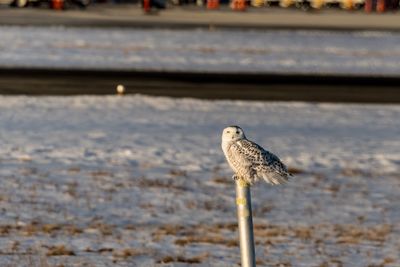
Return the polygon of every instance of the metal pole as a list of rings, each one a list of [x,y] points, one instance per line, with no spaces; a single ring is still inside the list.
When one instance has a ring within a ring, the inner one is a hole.
[[[240,240],[241,262],[241,267],[255,267],[255,254],[254,241],[253,228],[252,215],[251,202],[250,185],[239,178],[236,182],[236,200],[238,221],[239,233]]]

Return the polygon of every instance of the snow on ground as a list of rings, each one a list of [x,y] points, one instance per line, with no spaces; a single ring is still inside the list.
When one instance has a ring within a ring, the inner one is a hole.
[[[218,72],[233,72],[324,73],[337,74],[398,75],[400,71],[400,32],[375,32],[371,31],[345,32],[284,30],[274,31],[248,30],[192,30],[128,29],[103,29],[81,28],[0,26],[0,67],[25,67],[103,69],[125,69]]]
[[[260,183],[253,189],[253,200],[256,248],[258,266],[382,266],[391,267],[400,266],[400,225],[399,195],[400,105],[358,105],[229,101],[207,101],[139,96],[17,97],[1,96],[0,101],[0,266],[11,266],[137,266],[237,266],[240,260],[237,242],[234,185],[220,148],[220,132],[226,125],[240,124],[249,137],[280,156],[296,176],[287,186],[275,187]]]

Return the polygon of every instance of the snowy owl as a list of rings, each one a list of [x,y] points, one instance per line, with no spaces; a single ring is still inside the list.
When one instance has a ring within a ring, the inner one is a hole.
[[[229,164],[235,173],[233,176],[233,180],[241,179],[251,185],[255,182],[262,178],[268,183],[275,185],[286,183],[291,175],[288,171],[287,168],[280,160],[277,156],[265,150],[260,146],[253,142],[247,139],[242,129],[237,126],[231,126],[224,129],[222,135],[222,149]]]

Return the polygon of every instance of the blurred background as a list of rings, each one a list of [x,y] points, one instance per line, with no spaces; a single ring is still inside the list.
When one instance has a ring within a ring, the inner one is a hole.
[[[13,7],[22,8],[30,6],[37,7],[45,6],[54,9],[58,10],[70,8],[73,6],[83,8],[93,5],[118,4],[140,4],[147,13],[151,9],[161,9],[170,8],[174,6],[201,7],[205,7],[208,9],[230,8],[237,11],[243,11],[249,8],[271,8],[275,7],[284,8],[298,8],[304,11],[314,9],[316,10],[329,8],[333,8],[345,10],[359,10],[364,9],[365,12],[376,12],[380,13],[397,11],[399,6],[399,2],[395,0],[312,0],[257,0],[251,1],[245,0],[233,1],[223,0],[219,1],[189,0],[158,0],[148,1],[126,0],[116,0],[112,1],[102,0],[49,0],[2,0],[1,4]]]
[[[51,0],[47,1],[17,0],[0,0],[0,266],[240,266],[234,186],[232,175],[220,147],[221,130],[230,125],[240,125],[249,138],[280,157],[295,176],[289,184],[275,187],[259,182],[252,189],[257,266],[302,267],[350,266],[400,267],[400,211],[397,206],[400,201],[400,122],[400,37],[399,2],[386,0],[244,1],[175,1],[154,0],[132,1]]]

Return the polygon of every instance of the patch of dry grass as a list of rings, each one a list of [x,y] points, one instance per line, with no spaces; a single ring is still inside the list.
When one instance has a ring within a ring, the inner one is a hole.
[[[342,169],[341,172],[342,175],[351,177],[358,176],[363,176],[367,177],[371,176],[371,173],[369,173],[364,170],[347,167],[347,168]]]
[[[78,227],[78,226],[70,224],[56,224],[50,223],[46,224],[42,224],[36,221],[29,222],[31,223],[20,225],[0,225],[0,236],[7,236],[12,234],[15,235],[15,234],[25,236],[34,236],[40,234],[46,234],[54,236],[60,234],[75,235],[82,234],[86,230]],[[95,227],[101,233],[104,235],[108,235],[112,234],[112,226],[103,224],[96,224],[90,227]]]
[[[104,236],[108,236],[113,235],[115,227],[111,225],[105,224],[100,222],[89,225],[91,226],[88,227],[92,229],[96,229]]]
[[[113,257],[116,258],[121,258],[125,259],[130,257],[134,257],[143,255],[150,254],[150,252],[148,251],[135,248],[124,248],[126,249],[118,250],[114,250],[113,253]]]
[[[314,231],[314,227],[313,226],[309,227],[304,226],[300,226],[293,229],[292,230],[294,234],[294,236],[300,239],[307,240],[309,240],[313,238]]]
[[[69,249],[63,245],[55,245],[57,246],[52,246],[48,247],[48,252],[47,250],[46,256],[75,256],[76,254],[70,249]]]
[[[154,180],[148,179],[142,178],[144,179],[140,179],[137,183],[137,186],[141,187],[158,188],[163,188],[171,190],[172,189],[180,191],[186,191],[187,189],[186,187],[179,185],[173,184],[173,181],[171,180]]]
[[[277,263],[272,266],[276,267],[292,267],[292,264],[289,262],[279,262],[281,263]]]
[[[5,236],[11,233],[9,232],[14,228],[10,225],[0,225],[0,236]]]
[[[22,231],[20,232],[24,235],[30,236],[34,235],[38,233],[43,233],[51,235],[57,234],[62,232],[71,235],[81,234],[83,232],[82,229],[78,228],[77,227],[73,225],[51,224],[45,224],[41,225],[35,222],[30,223],[32,224],[28,224],[22,227],[17,227],[16,229]]]
[[[200,255],[191,257],[186,257],[181,255],[177,256],[166,256],[156,262],[159,263],[165,264],[168,263],[174,263],[174,262],[178,263],[197,264],[201,263],[208,258],[209,254],[207,253],[205,253]]]
[[[175,240],[175,244],[176,244],[180,246],[184,246],[188,244],[195,243],[206,243],[211,244],[224,245],[228,247],[236,247],[239,245],[237,239],[232,239],[226,238],[221,235],[210,235],[206,236],[202,235],[191,235],[193,236],[189,236]]]
[[[222,244],[229,247],[238,245],[237,238],[233,239],[225,237],[224,235],[219,232],[224,228],[224,224],[210,225],[177,225],[167,224],[158,228],[154,231],[152,235],[155,241],[159,241],[166,236],[172,236],[176,237],[175,244],[179,246],[184,246],[188,244],[195,243]],[[227,230],[233,229],[230,225],[226,225],[228,226]]]
[[[81,172],[81,168],[79,167],[71,167],[67,169],[68,173],[73,174],[79,174],[77,173]]]
[[[176,177],[188,177],[187,171],[183,170],[175,169],[171,169],[169,173],[171,176]]]
[[[114,248],[105,247],[97,249],[98,250],[94,250],[88,247],[84,250],[84,252],[91,253],[100,253],[98,254],[106,253],[110,253],[114,251]]]
[[[340,185],[336,184],[330,184],[332,185],[328,185],[323,189],[326,191],[331,193],[333,197],[336,197],[337,194],[340,190]]]
[[[110,172],[105,170],[96,170],[98,171],[94,171],[89,174],[93,177],[111,177],[114,175]]]
[[[153,234],[153,238],[159,240],[168,235],[177,237],[175,244],[180,246],[184,246],[193,243],[204,243],[222,245],[229,247],[235,247],[239,245],[235,231],[236,232],[238,227],[236,222],[234,223],[222,223],[207,225],[196,225],[192,226],[176,225],[165,225],[156,230]],[[289,229],[277,226],[256,224],[254,227],[254,232],[258,239],[266,239],[289,236]],[[299,229],[296,233],[297,236],[303,238],[308,238],[312,234],[304,229]],[[233,239],[228,237],[226,231],[232,232]]]
[[[368,227],[356,225],[337,225],[333,228],[337,239],[337,243],[344,244],[356,244],[362,241],[366,241],[377,242],[383,243],[392,230],[392,226],[385,224],[381,225],[373,226]]]
[[[214,176],[212,179],[212,180],[214,183],[219,184],[229,185],[233,183],[232,179],[227,177],[221,176]]]
[[[254,232],[257,244],[272,244],[285,242],[294,238],[297,239],[311,241],[317,244],[324,243],[324,240],[330,240],[339,244],[356,244],[364,242],[384,242],[392,229],[391,225],[362,226],[358,225],[341,225],[325,224],[305,226],[287,226],[264,224],[254,224]],[[198,225],[164,225],[154,231],[152,235],[156,242],[168,236],[176,237],[174,243],[179,246],[185,246],[190,244],[199,243],[223,245],[229,247],[233,247],[238,246],[237,234],[236,233],[238,228],[237,223],[218,223],[220,224]]]

